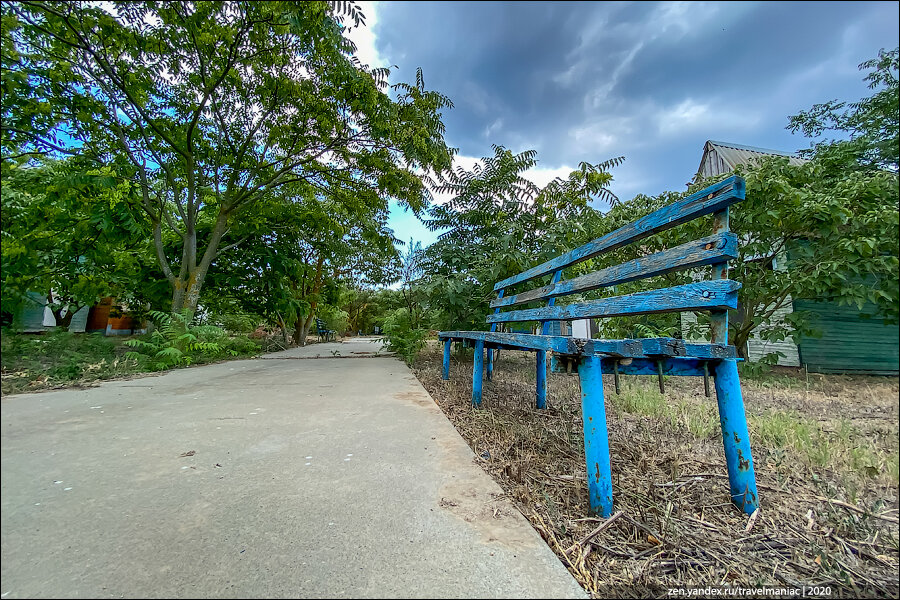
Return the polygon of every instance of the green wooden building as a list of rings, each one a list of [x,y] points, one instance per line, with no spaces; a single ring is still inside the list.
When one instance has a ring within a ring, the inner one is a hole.
[[[793,311],[809,311],[812,316],[812,325],[822,337],[803,336],[797,345],[790,339],[778,342],[766,342],[756,335],[749,341],[747,351],[752,360],[773,352],[781,352],[778,364],[786,366],[803,366],[812,372],[831,373],[854,373],[897,374],[900,369],[900,326],[887,324],[877,316],[874,305],[859,308],[829,300],[792,298],[780,312],[781,318]],[[787,156],[792,164],[798,164],[804,160],[795,155],[780,151],[723,142],[706,141],[698,173],[704,176],[714,176],[729,173],[738,166],[769,155]],[[683,324],[684,329],[693,315],[685,312]],[[785,268],[776,262],[772,268]]]

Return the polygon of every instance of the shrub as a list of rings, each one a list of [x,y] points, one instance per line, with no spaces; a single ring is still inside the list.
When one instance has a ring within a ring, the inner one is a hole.
[[[399,308],[388,315],[384,321],[384,335],[385,345],[388,350],[395,352],[405,359],[408,363],[412,362],[418,353],[426,344],[426,339],[429,333],[428,329],[412,328],[410,321],[409,314],[406,308]]]
[[[349,314],[338,307],[330,305],[324,305],[319,308],[318,317],[323,320],[328,328],[337,332],[338,335],[342,335],[347,331],[349,322]]]
[[[249,334],[255,331],[263,320],[257,315],[241,312],[227,313],[218,316],[211,320],[212,324],[220,327],[231,333],[242,334]]]
[[[223,354],[238,355],[237,351],[224,349],[221,343],[229,339],[224,329],[211,325],[196,326],[191,324],[187,313],[171,314],[159,311],[151,311],[151,317],[158,327],[145,338],[129,340],[125,343],[136,350],[126,353],[126,357],[136,360],[141,367],[153,370],[161,370],[180,365],[189,365],[201,358],[213,358]]]

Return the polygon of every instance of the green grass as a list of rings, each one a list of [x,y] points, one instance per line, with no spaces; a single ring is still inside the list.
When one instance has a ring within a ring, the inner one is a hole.
[[[651,385],[642,383],[623,385],[621,394],[612,396],[614,405],[617,409],[628,413],[639,414],[667,421],[670,425],[684,427],[697,438],[707,438],[713,435],[718,431],[719,424],[714,404],[699,404],[684,400],[663,395]]]
[[[23,334],[4,329],[0,335],[0,386],[4,395],[72,385],[81,385],[100,380],[106,380],[156,370],[124,356],[130,349],[125,343],[131,336],[114,336],[106,337],[101,334],[70,333],[65,331],[52,331],[36,334]],[[244,336],[228,337],[221,344],[221,353],[197,356],[192,363],[199,364],[227,358],[238,358],[259,353],[259,343]]]
[[[75,334],[53,331],[41,334],[17,334],[4,329],[0,343],[2,370],[2,394],[15,393],[56,386],[111,378],[136,372],[136,363],[121,358],[125,351],[121,338],[105,337],[100,334]]]
[[[798,457],[803,463],[815,469],[837,469],[863,480],[869,479],[886,478],[895,484],[900,480],[900,463],[896,449],[874,443],[843,416],[832,422],[833,427],[791,410],[770,410],[748,415],[748,424],[754,445],[764,450],[780,464]],[[652,417],[689,432],[696,438],[709,439],[719,435],[719,423],[715,401],[700,401],[660,394],[652,382],[630,382],[622,387],[622,393],[609,395],[615,411]]]

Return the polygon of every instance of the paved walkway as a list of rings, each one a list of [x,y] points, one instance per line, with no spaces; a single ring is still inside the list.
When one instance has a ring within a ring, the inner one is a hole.
[[[96,388],[10,396],[2,398],[2,562],[0,596],[5,600],[16,598],[195,597],[537,597],[585,597],[579,586],[489,476],[473,462],[475,456],[402,361],[387,356],[347,361],[331,353],[377,352],[381,344],[357,341],[314,345],[253,360],[235,361],[102,385]]]

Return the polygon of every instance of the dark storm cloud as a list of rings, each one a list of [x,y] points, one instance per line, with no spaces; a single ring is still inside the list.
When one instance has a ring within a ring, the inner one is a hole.
[[[855,100],[867,93],[856,64],[898,44],[898,4],[893,2],[707,3],[552,3],[422,3],[386,2],[378,4],[378,21],[374,31],[380,56],[401,68],[396,77],[410,81],[417,66],[423,67],[426,85],[450,96],[456,107],[446,114],[447,140],[466,155],[487,155],[493,142],[518,150],[537,148],[541,166],[551,168],[626,154],[626,165],[615,171],[623,195],[680,187],[694,173],[706,138],[791,150],[808,145],[784,130],[789,115],[831,98]]]

